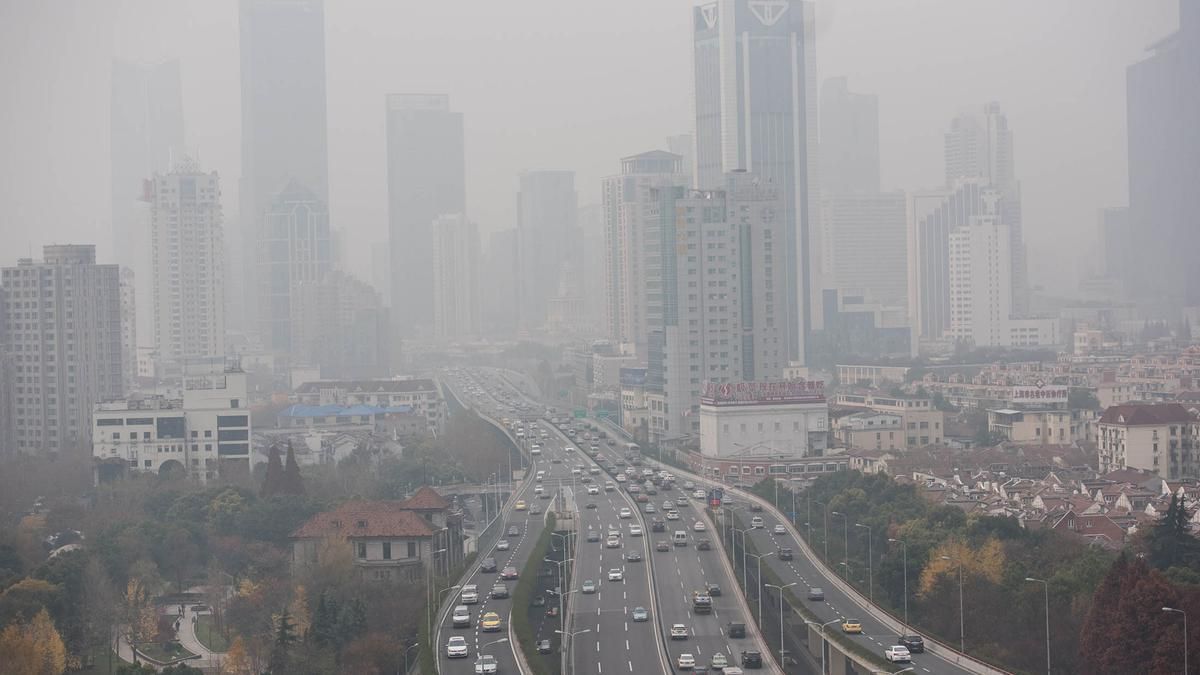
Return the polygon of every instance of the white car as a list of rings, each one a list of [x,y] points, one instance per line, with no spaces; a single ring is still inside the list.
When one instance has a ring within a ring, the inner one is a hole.
[[[706,492],[702,489],[697,489],[692,494],[693,498],[698,499],[705,499],[707,496]]]
[[[762,517],[756,516],[751,519],[751,527],[757,529],[764,527],[764,522]]]
[[[484,654],[476,661],[474,672],[478,675],[490,675],[498,672],[497,660],[492,655]]]
[[[609,570],[608,575],[608,581],[623,581],[623,570],[615,568]]]
[[[641,526],[635,525],[630,525],[629,532],[630,536],[637,537],[643,536],[643,531]]]
[[[691,481],[685,481],[683,485],[684,489],[689,490],[691,490],[695,488],[695,484]]]
[[[885,650],[885,659],[890,662],[897,663],[907,663],[911,662],[911,655],[907,647],[900,645],[889,646]]]
[[[610,492],[615,490],[615,484],[610,481],[606,481],[604,488],[605,492]]]
[[[594,485],[590,485],[587,489],[587,494],[592,495],[599,495],[599,488]]]
[[[446,654],[448,658],[464,658],[468,656],[468,647],[464,636],[453,636],[448,639],[446,647]]]
[[[502,539],[497,542],[496,550],[501,551],[506,551],[510,549],[510,543],[507,539]]]
[[[687,627],[681,623],[676,623],[671,626],[670,631],[670,639],[674,640],[681,639],[687,639],[689,635]]]
[[[471,618],[469,609],[464,604],[453,608],[452,619],[452,624],[454,628],[463,628],[471,626]]]
[[[695,668],[696,662],[693,654],[683,653],[678,656],[677,662],[678,668],[682,670],[691,670]]]
[[[706,531],[706,526],[704,522],[699,520],[694,523],[693,527],[693,531],[698,532],[702,532]]]
[[[674,510],[669,510],[671,511],[667,511],[665,516],[667,520],[676,521],[674,520],[679,520],[680,517],[678,512]]]
[[[463,586],[460,596],[460,601],[465,604],[475,604],[479,602],[478,590],[477,585],[473,584]]]
[[[606,540],[606,548],[620,548],[620,540],[617,538],[611,537]]]
[[[619,518],[624,519],[629,519],[632,517],[632,513],[629,508],[625,507],[620,510],[619,514]]]
[[[786,531],[785,527],[781,524],[776,524],[773,529],[773,533],[776,535],[785,535]]]

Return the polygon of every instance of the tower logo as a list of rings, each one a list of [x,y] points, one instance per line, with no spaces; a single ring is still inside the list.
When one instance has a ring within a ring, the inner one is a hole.
[[[708,29],[713,29],[717,22],[717,3],[713,3],[708,5],[701,7],[701,12]]]
[[[764,26],[773,26],[786,12],[789,6],[789,0],[751,0],[747,3],[749,8]]]

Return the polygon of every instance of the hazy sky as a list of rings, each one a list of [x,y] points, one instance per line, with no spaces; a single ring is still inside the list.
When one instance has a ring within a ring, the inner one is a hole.
[[[424,0],[326,0],[327,64],[331,211],[335,225],[347,232],[350,262],[369,271],[371,245],[387,239],[383,99],[386,92],[446,92],[465,117],[469,214],[485,233],[514,226],[516,173],[525,168],[575,169],[581,204],[598,202],[600,177],[617,172],[618,157],[664,146],[665,136],[690,131],[690,0]],[[1178,0],[818,0],[818,66],[821,76],[849,75],[852,90],[879,93],[884,187],[891,190],[935,186],[942,181],[942,132],[956,111],[990,100],[1000,101],[1015,133],[1016,174],[1023,184],[1025,231],[1035,281],[1072,288],[1081,237],[1091,237],[1097,208],[1126,201],[1125,67],[1176,26]],[[187,142],[206,167],[221,172],[227,221],[236,219],[240,119],[237,2],[233,0],[0,0],[0,207],[0,265],[50,242],[98,242],[109,256],[109,77],[111,58],[150,61],[181,59]]]

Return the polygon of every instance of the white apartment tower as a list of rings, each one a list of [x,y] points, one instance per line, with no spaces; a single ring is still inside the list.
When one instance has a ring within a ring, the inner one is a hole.
[[[16,451],[25,453],[66,452],[82,449],[90,437],[90,413],[95,402],[123,396],[124,381],[121,308],[122,292],[118,265],[96,265],[94,245],[57,245],[44,247],[43,262],[21,259],[16,267],[5,267],[0,275],[0,303],[4,315],[0,323],[6,335],[0,338],[12,371],[12,434]]]
[[[153,183],[151,225],[155,297],[154,302],[155,344],[163,361],[180,364],[187,360],[225,355],[225,344],[223,237],[219,179],[216,172],[202,173],[195,162],[184,159],[168,174],[155,176]]]
[[[1010,235],[1008,226],[993,216],[975,216],[968,225],[959,227],[949,234],[950,335],[957,340],[973,342],[977,346],[998,346],[1006,343],[1008,324],[1012,312]]]
[[[477,224],[468,220],[462,214],[447,214],[436,217],[432,225],[434,312],[435,334],[439,339],[452,339],[478,335],[480,328],[479,288],[480,242]]]

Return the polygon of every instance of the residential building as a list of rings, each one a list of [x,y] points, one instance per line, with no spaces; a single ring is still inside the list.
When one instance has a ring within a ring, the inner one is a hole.
[[[576,222],[577,202],[573,171],[539,170],[522,172],[519,177],[517,241],[518,307],[519,324],[523,330],[540,330],[548,320],[550,299],[557,295],[565,274],[570,275],[579,253]]]
[[[786,360],[803,362],[808,331],[820,327],[819,233],[817,229],[817,114],[815,40],[816,27],[814,3],[802,0],[717,0],[693,8],[693,46],[696,153],[696,187],[709,190],[721,186],[730,172],[746,171],[777,192],[780,202],[776,211],[781,231],[774,254],[785,275],[785,283],[772,291],[779,295],[778,314],[773,318],[784,332],[781,344]]]
[[[14,359],[4,345],[4,314],[3,303],[0,301],[0,457],[7,457],[17,452],[15,437],[15,421],[14,417],[15,403],[16,380]],[[0,299],[4,294],[0,292]]]
[[[328,180],[325,39],[324,9],[322,0],[241,0],[239,13],[241,110],[240,226],[232,238],[230,271],[237,277],[239,293],[230,293],[231,301],[239,305],[230,311],[235,323],[248,331],[257,330],[258,246],[265,216],[274,199],[292,180],[311,191],[320,203],[329,205]]]
[[[480,245],[478,226],[460,214],[439,215],[433,222],[433,265],[434,335],[443,340],[476,336],[481,333],[479,300],[481,281],[479,274]]]
[[[861,357],[889,357],[908,358],[916,355],[917,344],[908,317],[907,306],[903,304],[887,306],[872,300],[866,292],[858,289],[826,289],[823,293],[824,327],[822,333],[814,338],[818,344],[834,355],[852,354]]]
[[[908,304],[907,231],[906,195],[902,192],[885,193],[871,192],[838,193],[823,191],[820,204],[823,280],[825,289],[853,290],[884,307],[906,309]]]
[[[635,344],[635,354],[645,359],[649,332],[663,325],[664,254],[662,237],[663,221],[673,215],[663,209],[663,200],[673,194],[669,188],[686,186],[688,181],[679,155],[661,151],[651,151],[621,159],[621,174],[608,177],[602,181],[605,233],[606,320],[608,336],[614,341]]]
[[[154,344],[163,360],[178,366],[188,360],[225,356],[225,326],[224,251],[220,181],[216,172],[202,173],[194,161],[184,158],[167,174],[155,175],[152,186],[151,227],[153,245],[154,303]]]
[[[975,216],[969,223],[950,232],[949,245],[950,335],[956,340],[984,347],[1007,345],[1007,324],[1012,314],[1012,274],[1009,227],[996,216]]]
[[[121,323],[122,365],[124,372],[123,391],[131,391],[137,386],[137,348],[137,304],[136,276],[133,270],[127,267],[121,267],[119,277],[120,281]]]
[[[858,449],[891,450],[901,450],[906,448],[903,416],[895,414],[872,412],[856,412],[838,417],[833,424],[833,434],[835,441],[847,448]]]
[[[295,389],[294,396],[298,403],[313,406],[336,405],[347,406],[364,405],[387,408],[402,406],[411,406],[415,412],[425,418],[428,434],[439,435],[444,431],[447,414],[445,401],[438,385],[432,379],[406,379],[337,381],[325,380],[304,383]]]
[[[880,193],[880,167],[878,95],[850,92],[846,76],[827,78],[821,86],[820,107],[820,142],[821,188],[824,193],[843,195],[857,194],[876,195]]]
[[[1200,137],[1195,132],[1195,120],[1200,118],[1200,84],[1195,75],[1200,68],[1200,6],[1189,0],[1179,0],[1179,29],[1149,46],[1146,58],[1126,68],[1126,115],[1128,136],[1129,222],[1135,224],[1136,233],[1126,254],[1127,285],[1134,300],[1175,307],[1200,305],[1200,276],[1196,272],[1193,252],[1200,249],[1200,232],[1195,217],[1200,201],[1195,187],[1200,181]]]
[[[906,382],[910,366],[901,366],[858,364],[837,364],[835,370],[838,382],[845,384],[857,386],[882,387],[886,384],[900,384]]]
[[[1127,404],[1110,407],[1103,414],[1098,425],[1098,442],[1099,464],[1101,473],[1115,470],[1140,469],[1150,471],[1164,479],[1195,478],[1200,477],[1200,420],[1180,403],[1161,404]]]
[[[148,186],[154,175],[168,172],[175,160],[184,156],[185,138],[179,61],[172,60],[154,64],[136,64],[114,59],[112,65],[110,107],[110,186],[113,260],[118,266],[133,270],[135,285],[135,304],[143,309],[134,331],[146,341],[154,334],[152,309],[154,301]]]
[[[16,451],[26,453],[83,451],[90,439],[90,420],[92,405],[99,401],[123,396],[125,373],[123,360],[120,272],[115,264],[96,264],[95,245],[53,245],[44,247],[42,262],[21,258],[16,266],[0,270],[0,302],[5,317],[0,322],[5,334],[0,340],[12,368],[12,428]]]
[[[201,483],[220,477],[248,476],[250,471],[250,443],[251,425],[245,373],[239,367],[210,362],[189,364],[184,368],[182,398],[159,396],[100,402],[93,407],[91,437],[93,458],[96,464],[97,479],[106,476],[111,466],[115,473],[136,472],[184,475]]]
[[[398,93],[386,96],[389,237],[391,256],[391,288],[393,319],[399,335],[411,337],[419,327],[429,330],[435,322],[435,231],[430,227],[441,214],[465,214],[465,151],[462,113],[451,111],[448,95],[442,94]]]
[[[258,255],[259,331],[265,348],[279,355],[298,356],[300,346],[292,343],[299,330],[298,324],[304,299],[302,293],[324,278],[333,268],[331,239],[328,208],[312,190],[292,180],[272,201],[263,219]]]
[[[325,555],[344,555],[344,549],[348,549],[357,575],[364,581],[422,583],[431,573],[447,574],[465,560],[461,514],[451,510],[449,502],[430,487],[421,487],[408,499],[401,501],[348,501],[335,510],[314,515],[291,534],[293,549],[292,568],[299,569],[319,564]]]
[[[620,389],[622,373],[628,368],[636,367],[638,360],[633,354],[619,353],[610,354],[598,353],[592,353],[592,389],[598,391],[615,391]]]
[[[1045,445],[1065,445],[1078,441],[1087,441],[1087,424],[1078,425],[1074,411],[1062,409],[1015,409],[1007,408],[988,410],[988,429],[994,436],[1020,443],[1033,443]]]
[[[804,458],[824,456],[828,444],[828,409],[822,381],[782,380],[773,382],[707,382],[700,404],[699,455],[692,458],[700,463],[698,472],[705,476],[727,477],[729,481],[754,483],[769,475],[788,475],[788,463]]]
[[[886,394],[882,392],[862,391],[838,392],[833,403],[840,408],[863,409],[879,415],[899,415],[904,433],[903,443],[896,447],[911,448],[943,444],[945,427],[945,414],[934,406],[931,398],[924,396]],[[873,444],[855,447],[872,448]]]

